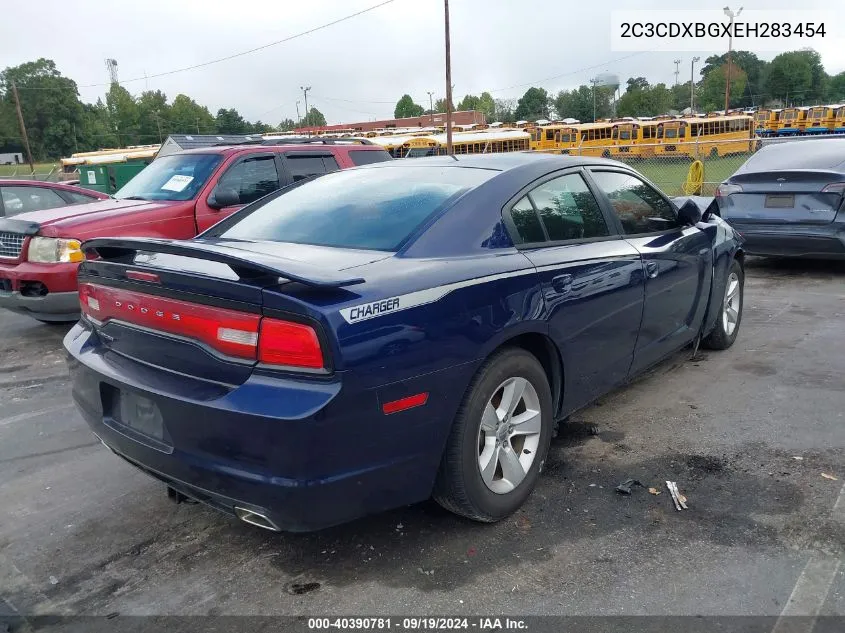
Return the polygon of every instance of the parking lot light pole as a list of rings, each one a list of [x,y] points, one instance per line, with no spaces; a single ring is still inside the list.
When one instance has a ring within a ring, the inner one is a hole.
[[[301,90],[302,90],[304,95],[305,109],[305,119],[306,127],[308,121],[307,117],[309,116],[308,104],[307,99],[307,92],[312,88],[309,86],[307,87],[301,86]],[[310,130],[306,133],[310,138]]]
[[[433,96],[434,92],[433,91],[429,91],[426,93],[428,93],[430,100],[430,111],[429,109],[430,117],[430,125],[433,126]]]
[[[691,64],[691,84],[690,107],[690,114],[693,115],[695,114],[694,103],[695,92],[694,71],[694,67],[696,62],[700,61],[700,57],[692,57]]]
[[[732,55],[732,27],[734,19],[740,15],[743,9],[743,6],[735,13],[727,6],[723,9],[726,16],[728,16],[730,21],[729,44],[727,58],[726,80],[725,95],[725,114],[727,114],[729,107]]]
[[[447,154],[453,156],[452,129],[452,94],[451,71],[450,40],[449,11],[449,0],[444,0],[445,18],[445,42],[446,86],[446,126]]]

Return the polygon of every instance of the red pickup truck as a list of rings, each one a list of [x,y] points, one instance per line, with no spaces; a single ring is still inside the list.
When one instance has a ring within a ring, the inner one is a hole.
[[[90,203],[19,214],[11,218],[0,217],[0,307],[22,313],[44,322],[74,321],[79,318],[76,272],[78,264],[84,257],[80,247],[82,242],[95,237],[122,236],[191,239],[245,205],[298,180],[332,171],[391,159],[390,155],[380,147],[367,141],[306,139],[292,143],[282,140],[246,145],[227,146],[190,150],[157,158],[110,199]]]

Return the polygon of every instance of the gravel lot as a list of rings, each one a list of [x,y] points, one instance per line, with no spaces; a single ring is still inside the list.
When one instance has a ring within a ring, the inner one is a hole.
[[[744,318],[737,344],[728,352],[680,353],[634,383],[576,415],[553,443],[548,469],[528,504],[515,517],[493,526],[476,525],[451,516],[432,503],[409,507],[311,535],[274,534],[246,526],[202,506],[170,503],[163,486],[131,468],[97,443],[71,404],[60,340],[68,327],[48,326],[3,312],[0,327],[0,614],[401,614],[745,614],[777,616],[783,613],[845,614],[845,264],[785,262],[761,259],[749,261]],[[664,487],[667,479],[676,481],[688,499],[689,511],[676,512]],[[614,486],[631,476],[644,483],[629,496],[616,494]]]

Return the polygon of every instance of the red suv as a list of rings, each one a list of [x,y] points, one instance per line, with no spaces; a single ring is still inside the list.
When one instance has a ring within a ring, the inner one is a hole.
[[[80,243],[93,237],[119,236],[189,239],[204,231],[243,206],[294,182],[333,171],[391,159],[390,155],[379,146],[362,139],[331,139],[268,140],[261,144],[226,146],[190,150],[157,158],[115,194],[114,198],[91,203],[19,214],[12,218],[0,218],[0,306],[46,322],[74,321],[79,317],[76,274],[78,263],[84,259]]]

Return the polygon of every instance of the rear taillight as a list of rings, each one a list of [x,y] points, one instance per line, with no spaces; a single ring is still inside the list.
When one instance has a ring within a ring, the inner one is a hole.
[[[264,317],[261,323],[258,344],[258,359],[261,363],[302,368],[319,369],[324,368],[323,352],[315,329],[307,325]]]
[[[845,182],[838,182],[829,184],[822,189],[822,192],[827,193],[833,193],[845,196]]]
[[[315,329],[307,325],[214,306],[209,306],[127,290],[81,282],[79,289],[81,312],[100,325],[111,320],[119,321],[186,338],[202,343],[226,356],[286,367],[316,369],[324,368],[323,352]]]
[[[736,184],[722,183],[717,187],[716,192],[716,197],[723,198],[721,197],[726,197],[732,194],[742,192],[742,187]]]

